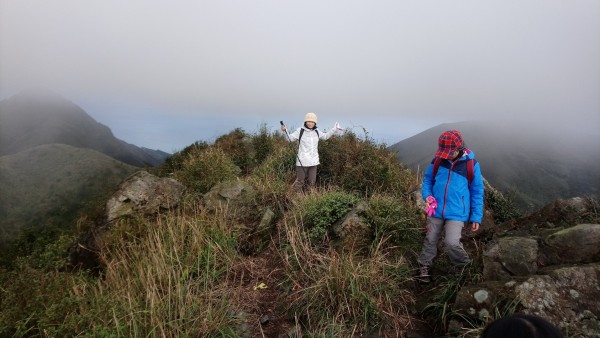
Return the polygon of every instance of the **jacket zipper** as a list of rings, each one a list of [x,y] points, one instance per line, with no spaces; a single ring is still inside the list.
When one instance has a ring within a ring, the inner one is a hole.
[[[451,177],[452,170],[455,163],[451,161],[451,166],[449,170],[447,182],[445,188],[444,198],[442,212],[442,219],[445,219],[444,215],[445,213],[446,202],[447,198],[447,194]]]

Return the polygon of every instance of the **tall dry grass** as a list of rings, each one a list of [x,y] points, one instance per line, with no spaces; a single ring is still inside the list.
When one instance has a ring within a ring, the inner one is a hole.
[[[94,299],[109,299],[113,310],[101,319],[103,328],[110,328],[116,335],[133,337],[150,336],[175,337],[224,336],[235,335],[235,319],[229,315],[229,302],[220,282],[238,256],[235,236],[224,218],[208,217],[199,211],[191,215],[180,214],[175,217],[159,217],[154,222],[139,221],[124,221],[116,227],[122,230],[114,232],[102,254],[106,266],[104,276],[89,291]]]
[[[312,337],[317,336],[346,337],[359,336],[377,330],[381,336],[395,336],[410,327],[410,319],[408,307],[415,301],[407,287],[403,286],[411,280],[407,261],[401,256],[391,256],[384,239],[374,244],[373,249],[367,256],[360,255],[347,251],[338,251],[330,247],[316,247],[302,220],[301,213],[291,213],[282,221],[278,241],[280,248],[279,253],[283,262],[289,291],[287,297],[288,305],[287,309],[288,316],[298,321],[303,336]],[[300,196],[301,199],[314,199],[315,196]]]

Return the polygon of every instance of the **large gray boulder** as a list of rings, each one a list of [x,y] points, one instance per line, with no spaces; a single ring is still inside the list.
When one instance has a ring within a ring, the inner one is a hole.
[[[177,206],[181,201],[185,188],[183,184],[171,178],[161,178],[144,171],[139,171],[131,176],[125,181],[121,185],[119,189],[108,201],[106,207],[106,217],[109,222],[121,217],[139,213],[146,215],[155,214],[162,210],[167,210]]]
[[[361,215],[365,213],[368,209],[368,205],[365,201],[361,202],[344,216],[340,221],[333,225],[332,230],[335,236],[334,245],[343,247],[344,248],[359,251],[368,247],[372,239],[373,231],[371,227]]]
[[[483,273],[485,280],[500,280],[510,278],[513,276],[525,276],[535,274],[538,269],[537,258],[538,260],[538,244],[536,239],[521,237],[507,237],[500,238],[489,246],[483,254],[483,260],[484,266]]]
[[[590,265],[562,267],[551,270],[545,275],[538,275],[532,276],[525,281],[515,286],[515,296],[520,300],[520,304],[530,313],[541,316],[562,327],[566,327],[587,313],[591,314],[597,318],[600,317],[600,263]]]
[[[570,332],[572,336],[595,337],[600,335],[600,277],[600,263],[579,266],[560,267],[547,270],[542,274],[520,277],[507,281],[490,281],[475,285],[465,286],[458,292],[453,311],[482,320],[489,319],[494,313],[518,310],[523,312],[536,315],[546,319],[558,326],[564,332]]]
[[[205,208],[210,211],[227,208],[233,209],[245,205],[250,204],[256,195],[255,189],[248,183],[237,179],[225,181],[218,184],[211,188],[210,191],[205,194],[202,199],[202,203]]]
[[[101,271],[102,265],[99,256],[102,239],[115,221],[122,217],[137,215],[148,216],[178,206],[182,199],[185,188],[182,184],[172,178],[161,178],[144,171],[139,171],[128,178],[121,184],[117,192],[115,192],[106,204],[105,219],[80,237],[69,249],[69,260],[71,266],[85,268],[94,271]]]
[[[570,263],[584,263],[600,261],[600,224],[580,224],[575,226],[557,231],[546,237],[542,249],[542,261],[544,265],[552,265]]]
[[[483,269],[483,277],[482,282],[461,286],[452,309],[464,319],[489,321],[501,314],[512,313],[516,311],[536,315],[546,319],[557,326],[570,337],[600,337],[600,226],[595,199],[574,198],[565,200],[558,200],[527,216],[502,224],[489,236],[482,255]]]

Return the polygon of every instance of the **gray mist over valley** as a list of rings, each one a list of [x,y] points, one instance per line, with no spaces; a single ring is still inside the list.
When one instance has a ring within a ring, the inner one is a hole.
[[[294,1],[165,3],[153,1],[0,1],[0,94],[3,99],[29,88],[48,88],[71,100],[126,142],[171,153],[199,140],[210,140],[237,127],[253,132],[263,123],[274,130],[282,119],[290,126],[299,126],[305,113],[313,111],[318,114],[320,128],[331,128],[336,121],[361,135],[365,129],[376,141],[392,144],[442,123],[479,120],[506,130],[506,134],[548,130],[563,137],[576,137],[583,142],[600,144],[600,3],[593,1],[562,1],[422,2]]]

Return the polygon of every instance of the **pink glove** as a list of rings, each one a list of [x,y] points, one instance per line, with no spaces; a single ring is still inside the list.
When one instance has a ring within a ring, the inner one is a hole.
[[[435,214],[435,210],[438,206],[436,199],[432,196],[428,196],[426,199],[426,201],[428,205],[426,211],[427,216],[431,217],[432,216]]]

